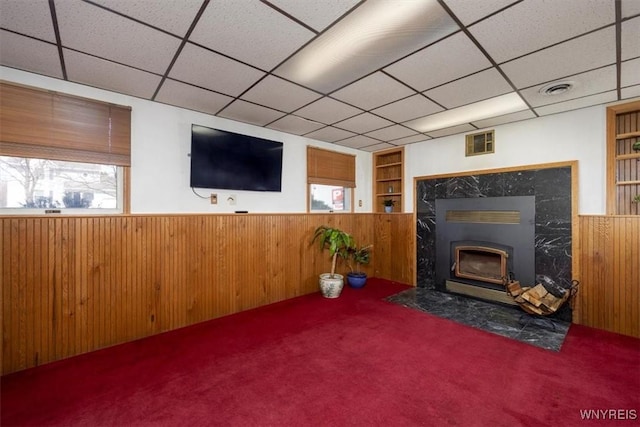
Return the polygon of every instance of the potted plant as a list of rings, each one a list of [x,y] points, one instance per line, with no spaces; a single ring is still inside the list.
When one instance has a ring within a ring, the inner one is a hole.
[[[359,248],[355,248],[350,251],[348,265],[351,271],[347,275],[347,281],[350,286],[354,288],[361,288],[366,284],[367,276],[365,272],[360,271],[360,266],[370,264],[371,248],[374,245],[368,245]],[[355,264],[355,269],[352,268],[351,261]]]
[[[385,210],[386,213],[390,213],[393,211],[393,207],[395,204],[395,200],[391,199],[385,199],[384,198],[383,203]]]
[[[351,235],[339,229],[330,227],[326,225],[321,225],[315,231],[311,243],[318,241],[320,246],[321,251],[328,249],[332,261],[331,268],[331,272],[320,274],[319,284],[322,295],[327,298],[337,298],[340,294],[344,285],[344,276],[335,273],[338,258],[346,259],[349,255],[349,252],[355,249],[354,239]]]

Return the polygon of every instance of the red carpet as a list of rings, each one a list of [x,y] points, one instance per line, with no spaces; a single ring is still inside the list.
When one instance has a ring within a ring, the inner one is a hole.
[[[163,426],[198,425],[244,426],[322,425],[331,426],[510,426],[637,425],[640,412],[640,340],[573,325],[560,352],[548,351],[383,301],[384,297],[406,289],[403,285],[373,279],[361,290],[346,288],[338,300],[325,300],[317,293],[3,377],[1,425],[128,426],[153,425]],[[581,411],[600,410],[589,414],[601,420],[581,420]],[[636,420],[614,420],[610,418],[632,418]]]

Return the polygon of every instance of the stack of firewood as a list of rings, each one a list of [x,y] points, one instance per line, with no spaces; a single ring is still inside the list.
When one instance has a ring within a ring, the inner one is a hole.
[[[573,289],[563,289],[559,292],[554,289],[554,293],[550,292],[540,283],[532,287],[522,287],[519,281],[512,280],[506,284],[507,291],[521,307],[522,309],[531,314],[544,315],[549,315],[555,313],[570,296],[574,294]]]

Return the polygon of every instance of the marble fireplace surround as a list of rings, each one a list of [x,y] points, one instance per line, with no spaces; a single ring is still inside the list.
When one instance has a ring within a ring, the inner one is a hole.
[[[417,287],[429,289],[443,290],[445,285],[436,279],[436,240],[438,231],[436,225],[436,200],[520,196],[535,196],[535,241],[534,245],[535,273],[546,275],[568,289],[572,284],[572,219],[576,214],[573,199],[577,200],[574,190],[574,181],[577,174],[577,162],[567,162],[555,164],[539,165],[488,171],[480,171],[419,178],[415,178],[417,223]],[[554,315],[559,319],[571,322],[571,309],[567,303]]]

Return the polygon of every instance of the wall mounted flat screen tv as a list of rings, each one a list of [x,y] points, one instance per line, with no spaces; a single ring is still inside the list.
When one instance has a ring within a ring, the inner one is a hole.
[[[280,192],[281,188],[283,148],[283,143],[255,137],[210,128],[192,124],[190,187],[220,189]]]

